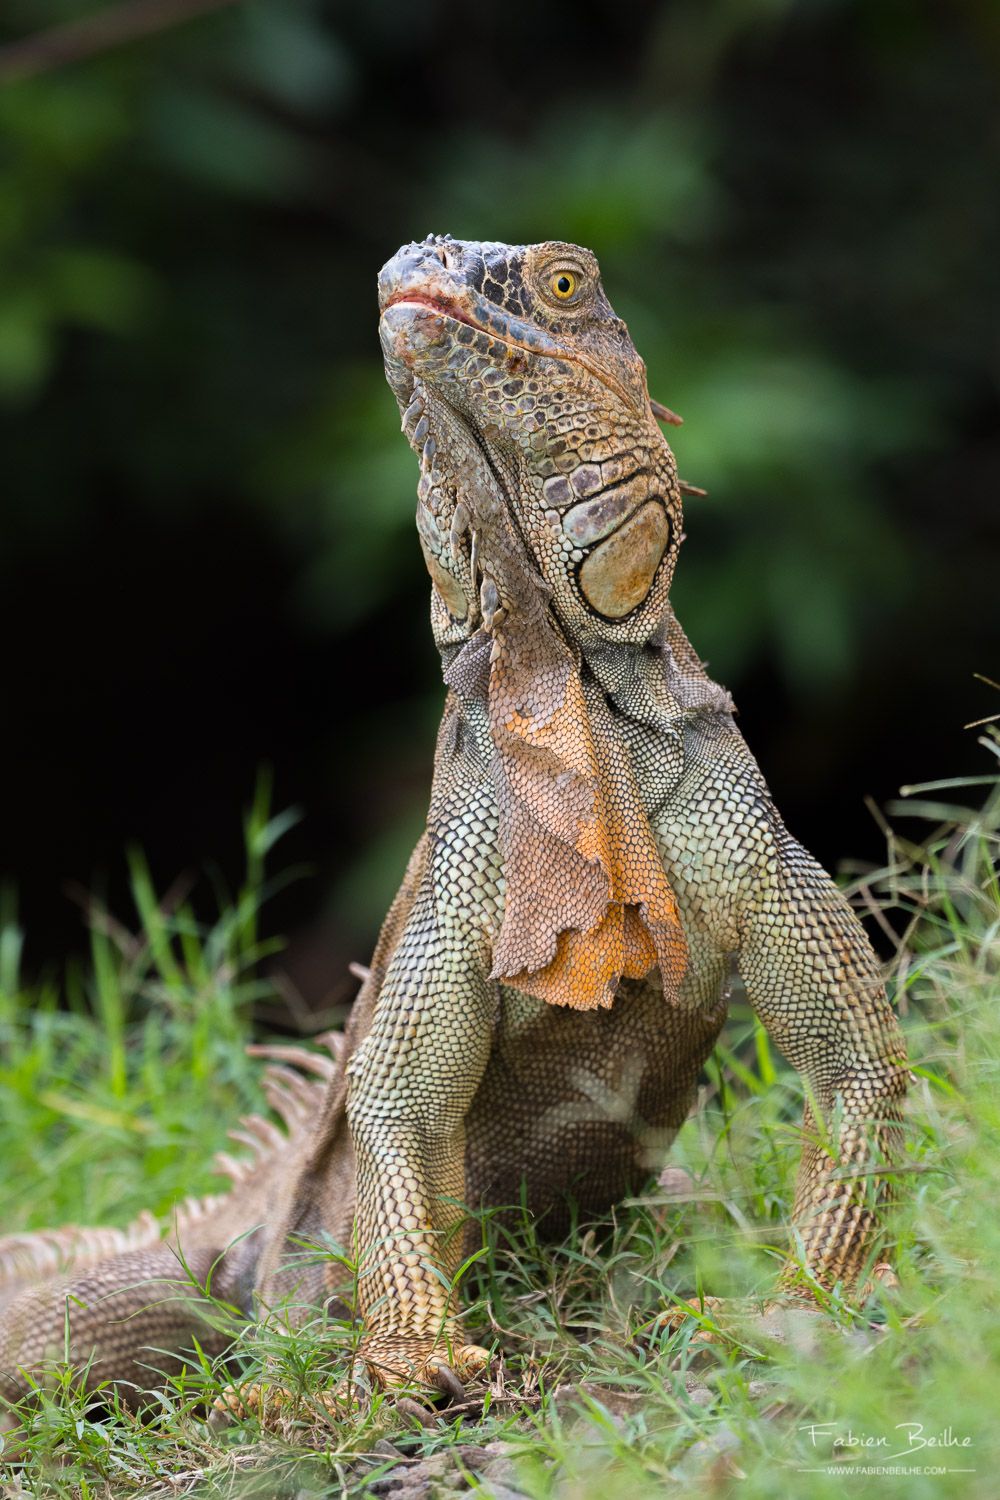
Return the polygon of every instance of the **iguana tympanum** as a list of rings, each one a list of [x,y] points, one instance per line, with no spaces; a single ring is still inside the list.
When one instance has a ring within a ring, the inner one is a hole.
[[[223,1162],[235,1180],[228,1195],[183,1207],[167,1231],[147,1219],[125,1232],[68,1230],[1,1241],[0,1373],[8,1399],[64,1349],[98,1381],[149,1384],[149,1368],[205,1333],[195,1297],[179,1288],[178,1245],[189,1271],[246,1311],[281,1303],[308,1311],[345,1292],[341,1263],[303,1255],[302,1244],[327,1237],[357,1249],[363,1360],[385,1385],[411,1379],[448,1386],[485,1365],[486,1352],[464,1343],[452,1283],[463,1256],[463,1206],[523,1204],[558,1233],[565,1196],[596,1215],[648,1179],[682,1121],[723,1021],[733,959],[760,1022],[807,1083],[802,1159],[792,1218],[798,1246],[778,1289],[855,1284],[869,1262],[906,1079],[902,1042],[863,930],[831,880],[787,833],[733,718],[730,697],[709,679],[671,612],[668,593],[681,537],[681,486],[637,352],[605,297],[593,254],[568,243],[511,246],[431,236],[402,248],[380,272],[381,344],[406,435],[420,462],[416,525],[431,581],[431,618],[447,689],[426,826],[388,916],[345,1034],[329,1055],[292,1050],[300,1070],[272,1066],[268,1087],[288,1129],[244,1121],[251,1163]]]

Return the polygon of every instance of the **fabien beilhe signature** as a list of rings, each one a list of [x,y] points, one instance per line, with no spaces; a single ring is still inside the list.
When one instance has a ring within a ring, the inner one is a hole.
[[[951,1426],[935,1431],[929,1431],[924,1423],[913,1421],[896,1423],[891,1431],[878,1433],[856,1432],[849,1427],[841,1428],[834,1422],[801,1424],[799,1430],[806,1434],[812,1447],[828,1447],[839,1466],[848,1456],[857,1461],[889,1463],[923,1454],[924,1459],[940,1459],[946,1455],[973,1448],[971,1436],[957,1434]]]

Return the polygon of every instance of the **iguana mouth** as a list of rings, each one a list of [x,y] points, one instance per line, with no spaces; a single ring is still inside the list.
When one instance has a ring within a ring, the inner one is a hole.
[[[383,309],[383,315],[390,307],[402,305],[422,306],[458,322],[464,323],[480,332],[489,332],[453,303],[442,297],[436,297],[430,294],[415,293],[411,291],[402,291],[389,299]]]

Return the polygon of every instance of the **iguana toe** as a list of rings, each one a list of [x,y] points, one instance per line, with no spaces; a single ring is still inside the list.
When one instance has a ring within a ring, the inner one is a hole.
[[[217,1431],[233,1422],[255,1418],[265,1430],[280,1431],[310,1413],[321,1411],[324,1417],[335,1422],[356,1417],[364,1405],[364,1397],[346,1380],[329,1389],[306,1395],[281,1385],[255,1382],[242,1386],[227,1386],[213,1403],[209,1416],[209,1426]]]
[[[391,1334],[362,1340],[360,1355],[374,1382],[385,1389],[414,1385],[428,1387],[456,1402],[463,1400],[466,1394],[464,1383],[489,1369],[491,1358],[489,1350],[473,1344],[448,1345],[422,1336],[396,1336]]]
[[[703,1341],[708,1341],[720,1336],[721,1330],[716,1326],[719,1315],[723,1316],[735,1306],[732,1299],[706,1296],[699,1300],[681,1301],[659,1312],[648,1326],[648,1333],[677,1332],[689,1318],[695,1318],[702,1324],[694,1338]]]

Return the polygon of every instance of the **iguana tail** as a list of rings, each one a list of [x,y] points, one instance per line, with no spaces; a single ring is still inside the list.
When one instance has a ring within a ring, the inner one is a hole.
[[[107,1380],[123,1386],[150,1384],[149,1365],[165,1364],[150,1352],[188,1347],[192,1331],[210,1350],[216,1343],[206,1332],[194,1282],[211,1282],[212,1295],[248,1311],[252,1298],[255,1272],[281,1185],[310,1145],[330,1083],[339,1076],[343,1036],[332,1032],[315,1039],[325,1051],[282,1045],[252,1045],[247,1052],[270,1060],[263,1077],[264,1094],[281,1124],[257,1114],[244,1117],[229,1137],[248,1150],[246,1154],[218,1153],[215,1166],[231,1181],[230,1191],[186,1199],[167,1218],[145,1211],[124,1228],[71,1226],[0,1236],[0,1395],[16,1401],[51,1363],[68,1357],[71,1364],[89,1365],[88,1386]]]

